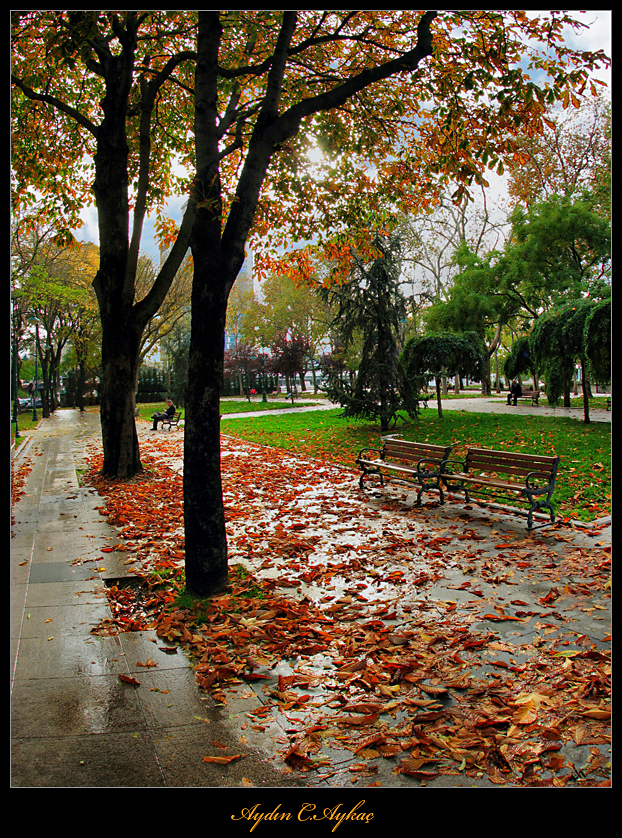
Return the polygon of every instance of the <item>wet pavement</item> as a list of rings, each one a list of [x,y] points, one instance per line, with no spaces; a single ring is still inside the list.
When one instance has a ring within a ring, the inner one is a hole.
[[[132,574],[124,553],[113,551],[120,536],[99,512],[102,500],[94,490],[80,485],[79,475],[99,434],[98,413],[65,410],[44,421],[14,458],[14,474],[25,468],[23,493],[13,511],[11,550],[11,685],[12,787],[215,787],[231,789],[336,789],[352,791],[352,754],[330,753],[332,770],[308,772],[292,770],[279,756],[292,734],[292,717],[271,716],[261,725],[248,725],[249,718],[265,702],[264,687],[251,684],[232,692],[225,706],[198,690],[191,661],[178,646],[173,649],[149,630],[107,636],[90,632],[111,616],[105,587]],[[494,549],[489,534],[511,539],[524,530],[524,517],[489,507],[485,514],[468,516],[467,526],[462,506],[449,504],[430,513],[425,525],[446,533],[456,526],[466,527],[483,552]],[[607,597],[594,606],[568,611],[574,637],[588,636],[604,647],[611,627]],[[604,520],[592,527],[574,527],[560,540],[548,539],[547,548],[565,551],[580,547],[610,549],[610,521]],[[427,588],[426,597],[438,603],[468,595],[464,588],[464,570],[457,562],[454,574]],[[386,509],[386,493],[370,493],[366,500],[356,500],[381,532],[396,517]],[[508,581],[507,596],[531,602],[549,589],[545,582],[525,576]],[[487,777],[438,777],[430,787],[493,787]],[[374,777],[379,786],[420,787],[420,782],[382,767]],[[353,483],[353,473],[330,467],[336,474],[326,474],[331,487]],[[507,632],[513,644],[521,643],[517,635],[534,633],[534,626],[512,623]],[[243,751],[244,758],[224,764],[204,760]],[[285,661],[270,673],[273,679],[292,672]],[[335,538],[352,539],[352,534],[336,526]],[[556,630],[567,628],[562,605]],[[496,595],[503,594],[499,579],[490,582]],[[572,758],[585,764],[588,755],[576,752]],[[403,488],[395,493],[408,504]],[[311,585],[301,595],[313,597]],[[406,529],[417,525],[407,517]],[[487,629],[485,617],[477,626]],[[499,633],[498,622],[488,626]]]
[[[107,552],[118,540],[118,534],[97,511],[102,502],[97,493],[79,485],[78,474],[84,463],[88,442],[98,433],[99,415],[60,410],[43,422],[16,457],[15,470],[28,463],[33,466],[24,483],[24,493],[14,509],[11,545],[11,691],[12,787],[151,787],[240,786],[244,777],[255,787],[292,785],[292,778],[277,772],[259,752],[255,761],[224,766],[203,763],[203,756],[215,755],[239,737],[221,709],[209,697],[198,692],[191,664],[181,650],[171,654],[152,632],[125,633],[114,636],[95,636],[90,630],[111,615],[106,594],[106,583],[131,575],[115,552]]]

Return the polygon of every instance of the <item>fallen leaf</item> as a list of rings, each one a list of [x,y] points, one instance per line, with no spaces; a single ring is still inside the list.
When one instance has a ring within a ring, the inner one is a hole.
[[[207,763],[223,764],[228,764],[245,756],[245,754],[237,754],[239,755],[225,756],[209,756],[203,757],[203,761]]]

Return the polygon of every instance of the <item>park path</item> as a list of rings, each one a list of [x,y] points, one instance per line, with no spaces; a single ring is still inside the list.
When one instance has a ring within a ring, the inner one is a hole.
[[[580,398],[573,398],[572,402],[575,406],[569,408],[548,406],[545,400],[538,406],[523,404],[512,406],[507,405],[505,395],[500,396],[447,399],[442,401],[442,410],[461,410],[469,412],[483,412],[513,415],[534,415],[572,418],[582,422],[584,417]],[[309,412],[319,410],[329,410],[338,407],[323,398],[314,399],[314,405],[270,409],[226,414],[226,398],[223,402],[223,411],[222,418],[231,419],[249,417],[259,417],[277,413],[282,415],[294,412]],[[591,409],[589,418],[594,422],[606,422],[611,423],[612,412],[604,409]],[[436,410],[436,402],[430,398],[428,410]]]
[[[309,741],[309,731],[339,693],[322,683],[309,689],[310,669],[318,675],[334,672],[335,659],[329,653],[312,660],[274,662],[260,673],[266,677],[230,691],[225,708],[197,690],[191,662],[181,649],[171,656],[153,632],[141,631],[118,635],[91,632],[111,619],[105,586],[132,573],[127,552],[115,551],[121,535],[100,513],[103,499],[77,479],[87,460],[99,449],[98,414],[61,411],[43,422],[14,460],[23,492],[14,509],[11,546],[12,778],[13,787],[182,786],[273,787],[351,788],[359,786],[420,787],[421,776],[395,773],[396,759],[344,747],[345,734],[319,741],[326,762],[315,771],[297,771],[283,761],[283,752]],[[286,595],[320,604],[340,628],[352,628],[351,642],[361,643],[360,627],[371,619],[377,628],[403,635],[401,643],[415,642],[412,629],[430,634],[445,625],[455,644],[464,636],[464,621],[492,645],[473,666],[477,678],[489,679],[535,654],[539,637],[550,648],[563,648],[566,655],[603,654],[609,646],[610,617],[607,586],[601,587],[597,570],[609,558],[610,530],[606,521],[591,527],[555,527],[526,537],[524,517],[502,510],[430,504],[416,511],[403,487],[360,494],[355,471],[328,465],[310,483],[309,472],[317,467],[275,451],[228,439],[224,446],[226,490],[242,513],[230,524],[231,561],[244,561],[252,572],[281,584]],[[146,422],[139,432],[144,453],[180,472],[182,433],[150,433]],[[593,766],[595,748],[606,762],[608,749],[576,729],[574,739],[564,743],[562,755],[570,766]],[[460,771],[423,780],[432,787],[491,787],[500,779]],[[273,697],[283,678],[301,678],[307,702],[286,710]],[[300,554],[274,548],[288,543],[285,533],[303,535],[307,569],[314,568],[313,577],[301,578]],[[225,766],[204,762],[204,757],[240,752],[242,738],[246,757]],[[388,701],[388,724],[399,708]],[[244,539],[255,532],[252,551]]]

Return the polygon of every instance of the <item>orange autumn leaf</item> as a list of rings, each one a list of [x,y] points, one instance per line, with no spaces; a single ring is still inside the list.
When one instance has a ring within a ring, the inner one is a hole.
[[[225,756],[204,756],[203,761],[207,763],[223,764],[224,765],[228,764],[238,759],[240,759],[246,754],[237,754],[239,755]]]

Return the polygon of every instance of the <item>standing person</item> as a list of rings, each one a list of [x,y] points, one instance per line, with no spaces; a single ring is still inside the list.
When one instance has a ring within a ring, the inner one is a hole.
[[[175,414],[176,408],[174,404],[171,399],[167,399],[166,403],[168,407],[164,413],[155,413],[152,417],[153,421],[153,425],[152,430],[157,430],[158,422],[173,416]]]

